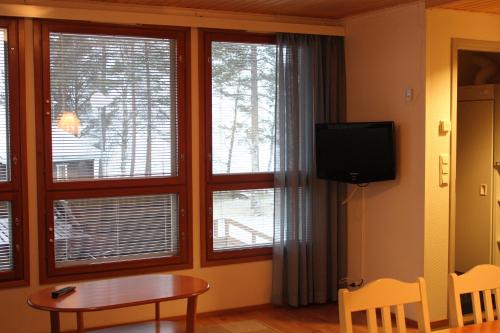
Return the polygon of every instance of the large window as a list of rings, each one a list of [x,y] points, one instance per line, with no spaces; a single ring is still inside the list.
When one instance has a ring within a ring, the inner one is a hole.
[[[205,126],[203,157],[205,167],[203,172],[205,192],[204,202],[205,210],[202,240],[205,245],[202,255],[203,263],[207,265],[269,258],[273,239],[274,209],[274,191],[273,186],[274,156],[276,57],[276,48],[273,36],[250,34],[211,32],[204,32],[202,61],[204,65],[204,97],[205,101],[203,113]]]
[[[188,229],[186,189],[188,185],[186,144],[187,124],[185,109],[185,82],[186,30],[166,30],[162,28],[138,28],[47,22],[43,22],[38,26],[41,48],[37,50],[40,60],[42,103],[38,123],[39,143],[44,165],[39,167],[41,192],[39,198],[40,209],[45,217],[43,232],[41,236],[42,254],[46,259],[47,265],[42,273],[42,280],[49,281],[68,277],[112,274],[121,271],[142,273],[146,270],[189,267],[190,263],[190,233]]]
[[[21,67],[22,63],[23,50],[20,50],[18,21],[14,19],[0,19],[0,287],[16,286],[26,284],[28,280],[27,239],[27,216],[24,204],[23,188],[24,152],[21,148],[21,141],[25,132],[24,121],[21,110],[22,89],[20,79],[24,72]]]

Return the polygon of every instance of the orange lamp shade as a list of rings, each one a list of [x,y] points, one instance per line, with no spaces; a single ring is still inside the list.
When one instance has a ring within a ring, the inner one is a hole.
[[[57,122],[57,126],[62,130],[68,133],[75,135],[79,135],[80,131],[80,120],[77,116],[75,112],[65,111],[59,115]]]

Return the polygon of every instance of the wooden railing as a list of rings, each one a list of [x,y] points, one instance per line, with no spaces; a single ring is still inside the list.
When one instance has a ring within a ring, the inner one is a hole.
[[[231,219],[223,218],[225,219],[220,219],[214,220],[214,224],[216,224],[214,227],[214,238],[233,239],[235,238],[230,236],[230,227],[233,226],[243,230],[251,234],[251,244],[257,244],[257,237],[261,238],[270,243],[273,241],[273,237],[266,234],[258,230],[252,228],[246,225]],[[219,223],[224,223],[224,234],[222,237],[218,232],[219,228],[218,227]]]

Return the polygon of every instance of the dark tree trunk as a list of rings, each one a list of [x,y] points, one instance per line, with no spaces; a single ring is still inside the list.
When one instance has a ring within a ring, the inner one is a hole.
[[[137,139],[137,110],[136,95],[135,78],[133,78],[131,91],[132,95],[131,112],[131,124],[132,134],[131,132],[132,140],[131,152],[130,173],[130,177],[134,176],[135,172],[136,149]]]
[[[100,113],[101,135],[101,151],[99,165],[99,178],[103,178],[104,174],[104,165],[106,158],[106,151],[107,129],[106,108],[105,106],[104,106],[100,108]]]
[[[146,154],[145,175],[150,176],[152,172],[151,167],[152,161],[152,104],[151,100],[152,98],[151,94],[150,71],[150,47],[148,42],[145,42],[145,50],[146,72],[146,80],[147,102],[147,113],[146,136]]]
[[[257,47],[252,45],[251,50],[251,111],[251,128],[250,130],[251,154],[252,172],[259,172],[259,127],[258,104],[258,76]]]
[[[128,137],[128,125],[129,127],[128,120],[129,122],[128,115],[128,110],[126,100],[127,100],[128,90],[125,86],[122,90],[122,103],[123,113],[122,122],[121,145],[121,175],[125,175],[126,171],[127,161]]]
[[[230,173],[232,158],[233,151],[236,132],[237,123],[237,119],[240,96],[240,89],[241,85],[240,78],[238,78],[238,83],[235,96],[233,121],[231,129],[230,144],[228,154],[228,159],[227,164],[226,173]]]

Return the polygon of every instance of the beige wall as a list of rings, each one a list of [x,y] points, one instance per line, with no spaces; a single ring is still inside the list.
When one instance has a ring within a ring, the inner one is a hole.
[[[394,120],[397,125],[398,178],[394,181],[371,184],[365,191],[365,201],[363,206],[360,191],[349,205],[349,272],[352,277],[363,277],[369,280],[384,276],[408,280],[424,275],[427,281],[432,321],[446,318],[446,282],[448,271],[449,187],[439,187],[438,170],[438,158],[440,153],[450,152],[450,137],[438,135],[439,120],[450,118],[451,40],[457,38],[500,41],[500,16],[443,10],[426,10],[421,2],[346,19],[346,46],[348,98],[348,121]],[[270,261],[210,268],[199,268],[199,212],[199,199],[195,196],[194,209],[194,269],[181,272],[209,279],[213,289],[200,298],[199,311],[206,311],[265,303],[269,302],[271,267]],[[0,332],[48,332],[48,314],[28,308],[25,302],[28,294],[38,289],[35,177],[36,170],[29,168],[30,214],[31,287],[0,290]],[[86,315],[86,322],[91,326],[151,318],[152,307],[133,308]],[[341,30],[310,23],[263,23],[253,18],[244,22],[246,29],[321,33],[332,34]],[[152,23],[168,22],[181,25],[235,28],[242,18],[205,20],[199,17],[170,20],[154,15]],[[32,16],[60,17],[81,19],[92,14],[60,9],[33,13],[20,8],[8,7],[12,16],[27,12]],[[35,165],[34,109],[32,99],[33,87],[29,86],[28,99],[29,165]],[[98,20],[133,22],[147,19],[149,14],[112,15],[99,10]],[[195,61],[192,65],[193,110],[197,110],[197,65]],[[179,302],[172,306],[165,306],[162,314],[166,316],[182,314],[185,305]],[[197,166],[198,136],[194,129],[192,139],[194,165]],[[193,167],[193,192],[198,193],[198,167]],[[405,102],[404,91],[408,87],[414,90],[413,102]],[[74,328],[74,318],[64,316],[63,329]],[[364,246],[360,240],[363,217],[366,224]],[[197,52],[196,34],[194,29],[192,43],[193,58]],[[193,112],[193,129],[198,127],[197,113]],[[360,267],[360,254],[363,247],[365,255],[364,264]],[[28,65],[28,75],[32,75],[32,64]],[[6,13],[6,7],[0,7],[2,13]]]
[[[348,121],[371,121],[394,120],[397,127],[397,180],[370,184],[365,190],[365,202],[363,206],[360,190],[349,204],[348,209],[349,246],[348,250],[349,274],[355,278],[361,277],[369,281],[381,277],[391,277],[409,281],[413,281],[424,273],[423,245],[424,241],[424,128],[425,74],[424,70],[425,22],[425,5],[419,2],[346,19],[347,99]],[[405,88],[413,88],[414,96],[412,101],[405,101]],[[365,219],[365,241],[363,246],[361,238],[361,229],[363,218]],[[361,253],[364,247],[364,264],[361,263]]]
[[[271,287],[271,262],[269,261],[205,268],[200,268],[199,196],[194,194],[193,211],[194,269],[175,272],[204,278],[210,282],[211,290],[199,298],[199,312],[203,312],[269,303]],[[49,314],[29,308],[26,303],[27,296],[42,287],[38,281],[38,253],[36,195],[35,144],[34,96],[33,79],[27,79],[28,173],[30,232],[30,250],[31,286],[23,288],[0,289],[0,333],[40,333],[49,331]],[[267,30],[340,34],[344,29],[336,27],[306,24],[288,23],[283,19],[275,18],[275,23],[265,23],[271,18],[265,17],[260,21],[255,18],[241,21],[241,17],[210,19],[195,17],[181,19],[177,16],[145,13],[135,15],[130,13],[119,15],[116,11],[94,10],[90,12],[53,8],[0,5],[0,14],[5,15],[25,15],[39,17],[59,17],[79,19],[87,19],[93,15],[100,21],[131,23],[136,22],[160,24],[177,24],[189,26],[208,26],[224,28],[236,28],[238,21],[243,22],[241,27],[259,31]],[[192,132],[191,144],[193,163],[193,193],[199,193],[199,131],[198,69],[197,56],[198,50],[197,29],[191,29],[191,47],[192,57],[191,72],[192,100]],[[153,318],[153,305],[85,314],[86,325],[93,327],[123,322],[149,319]],[[185,302],[178,301],[164,304],[162,308],[162,316],[172,316],[185,314]],[[27,20],[27,78],[33,78],[31,20]],[[62,330],[75,329],[75,316],[64,315],[62,319]]]
[[[451,116],[451,52],[452,38],[494,41],[500,42],[500,16],[494,15],[436,9],[431,9],[427,11],[426,79],[426,147],[425,168],[426,172],[425,191],[425,277],[430,291],[431,318],[435,320],[446,318],[446,298],[449,251],[449,223],[450,187],[439,187],[439,153],[450,153],[450,136],[439,135],[438,127],[440,120],[449,120]]]

